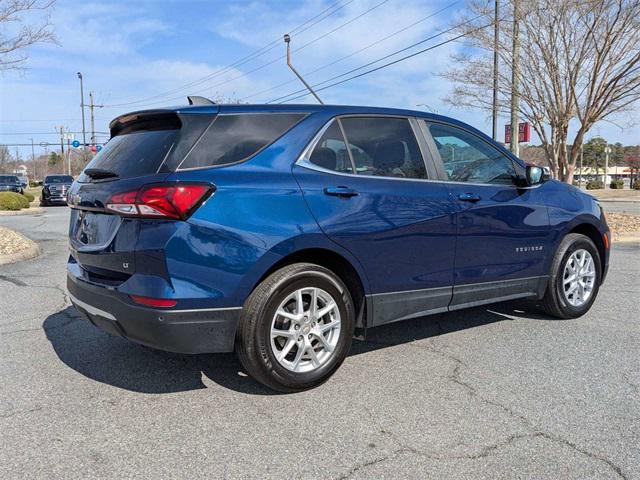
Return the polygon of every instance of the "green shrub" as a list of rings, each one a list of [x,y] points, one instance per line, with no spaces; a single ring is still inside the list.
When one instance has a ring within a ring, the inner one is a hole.
[[[622,180],[612,180],[610,184],[610,188],[613,189],[623,189],[624,187],[624,181]]]
[[[20,194],[12,192],[0,192],[0,210],[18,210],[29,207],[29,202],[26,197]]]
[[[634,183],[634,185],[633,189],[636,190],[640,190],[640,180],[636,180]]]
[[[24,191],[22,195],[27,198],[28,202],[33,202],[35,198],[34,195],[26,191]]]
[[[599,180],[594,180],[596,181],[589,181],[586,185],[586,189],[589,190],[604,189],[604,184],[603,182]]]

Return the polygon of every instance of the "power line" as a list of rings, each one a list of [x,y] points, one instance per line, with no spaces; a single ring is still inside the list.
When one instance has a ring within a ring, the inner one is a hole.
[[[459,3],[459,0],[457,0],[439,10],[436,11],[400,29],[353,52],[303,74],[306,75],[310,75],[341,62],[385,41],[400,34],[437,15]],[[269,88],[242,98],[241,100],[245,100],[277,89],[281,87],[295,82],[297,80],[290,80]]]
[[[59,147],[61,142],[57,141],[42,141],[38,142],[34,141],[34,145],[35,147],[42,146],[41,144],[46,144],[47,148],[49,146]],[[9,146],[7,147],[24,146],[29,146],[29,147],[33,144],[29,143],[0,143],[0,145]],[[100,145],[104,145],[108,142],[99,142],[96,144]]]
[[[389,1],[390,0],[384,0],[369,8],[360,14],[344,23],[307,43],[293,50],[295,52],[299,51],[320,40],[340,29],[361,18]],[[211,86],[207,87],[208,88],[191,93],[202,93],[214,88],[224,85],[236,80],[247,76],[255,72],[281,61],[282,56],[273,59],[250,70],[241,74]],[[182,99],[182,95],[179,96],[152,102],[146,102],[141,105],[137,107],[143,106],[154,105],[171,101]]]
[[[475,32],[493,25],[493,21],[488,24],[482,26],[465,33],[463,33],[434,45],[405,56],[387,63],[344,79],[316,89],[316,91],[322,91],[327,89],[361,77],[411,58],[444,45]],[[309,94],[305,93],[283,101],[282,103],[302,98]],[[284,97],[295,95],[296,92],[294,92]],[[347,73],[334,77],[334,79],[345,75]],[[329,79],[320,83],[325,83],[333,79]],[[354,69],[359,70],[365,66]],[[376,63],[381,60],[369,63]],[[392,56],[399,52],[389,55]],[[383,57],[384,58],[388,58],[389,56]],[[474,19],[480,18],[479,16]],[[313,86],[315,89],[316,85]]]
[[[484,16],[481,14],[466,21],[434,34],[419,41],[402,48],[391,53],[340,74],[329,78],[316,84],[312,85],[312,87],[321,86],[332,81],[346,76],[357,71],[375,64],[418,46],[459,28]],[[288,94],[278,97],[265,103],[273,103],[278,102],[281,100],[288,101],[292,99],[284,100],[288,97],[299,94],[306,91],[306,89],[300,89]]]
[[[366,15],[389,1],[390,0],[384,0],[366,10],[362,13],[353,18],[346,22],[323,34],[308,42],[295,49],[294,52],[301,50],[318,41],[330,35],[354,22]]]
[[[206,82],[223,74],[234,68],[242,65],[261,56],[277,47],[281,43],[281,39],[277,39],[267,44],[261,48],[234,62],[212,73],[184,85],[171,90],[135,101],[124,102],[116,104],[105,105],[106,108],[120,107],[140,103],[145,104],[146,101],[164,97]],[[291,34],[300,33],[309,29],[353,2],[355,0],[349,0],[335,8],[341,1],[338,0],[322,11],[308,20],[291,30]]]
[[[6,136],[27,135],[59,135],[59,132],[12,132],[10,133],[0,133],[0,136]],[[69,131],[64,133],[75,134],[81,134],[83,131]],[[97,134],[104,135],[110,135],[110,132],[96,132]]]

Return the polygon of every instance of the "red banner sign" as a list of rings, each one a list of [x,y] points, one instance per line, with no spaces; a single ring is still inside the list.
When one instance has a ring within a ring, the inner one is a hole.
[[[518,137],[519,143],[530,142],[531,130],[529,122],[523,122],[518,124]],[[505,143],[510,143],[511,135],[511,128],[509,123],[505,127]]]

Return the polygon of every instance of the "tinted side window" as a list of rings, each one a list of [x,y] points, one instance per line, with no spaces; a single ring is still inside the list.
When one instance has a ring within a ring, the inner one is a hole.
[[[332,170],[345,173],[353,173],[353,169],[340,127],[337,121],[333,121],[329,128],[323,134],[309,158],[309,162],[326,169]]]
[[[247,114],[219,115],[207,129],[203,135],[179,167],[181,169],[222,165],[234,163],[246,159],[273,142],[304,117],[304,114],[277,114],[261,113],[257,114]]]
[[[357,174],[392,177],[423,179],[427,178],[425,165],[419,147],[408,119],[399,118],[375,117],[357,118],[345,118],[341,120],[354,161]]]
[[[516,184],[516,173],[512,161],[483,140],[461,129],[447,125],[435,124],[428,124],[429,129],[441,157],[448,179],[452,181],[476,183],[499,184]]]

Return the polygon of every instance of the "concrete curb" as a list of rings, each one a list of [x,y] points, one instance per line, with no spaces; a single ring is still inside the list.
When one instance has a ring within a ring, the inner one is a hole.
[[[40,207],[29,207],[31,208],[14,211],[0,211],[0,216],[7,216],[28,215],[32,215],[45,212],[44,211],[44,209]]]
[[[42,251],[40,247],[33,241],[29,240],[31,243],[27,248],[18,252],[12,254],[0,255],[0,265],[15,263],[17,262],[34,258],[40,255]]]
[[[628,232],[618,236],[614,236],[613,240],[613,244],[618,243],[640,243],[640,232]]]

